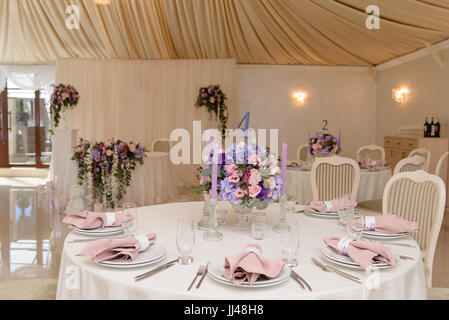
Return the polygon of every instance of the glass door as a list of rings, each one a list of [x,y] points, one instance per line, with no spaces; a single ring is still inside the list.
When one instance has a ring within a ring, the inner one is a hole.
[[[49,123],[50,115],[48,105],[45,100],[45,95],[40,91],[18,89],[16,88],[7,88],[1,93],[0,118],[1,122],[0,133],[0,167],[20,166],[39,167],[47,167],[50,162],[51,154],[51,144],[49,132]]]

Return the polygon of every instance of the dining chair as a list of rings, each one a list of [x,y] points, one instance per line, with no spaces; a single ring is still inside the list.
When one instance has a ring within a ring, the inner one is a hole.
[[[308,149],[308,144],[303,144],[299,146],[297,150],[297,163],[301,163],[301,161],[305,162],[307,161]]]
[[[426,161],[424,170],[426,171],[430,171],[429,170],[431,155],[431,151],[425,148],[418,148],[413,150],[412,150],[408,156],[409,157],[411,157],[417,155],[425,158]]]
[[[374,160],[384,160],[385,158],[385,151],[383,147],[376,145],[372,144],[370,145],[366,145],[359,148],[356,155],[358,160],[360,161],[369,159]]]
[[[449,151],[447,151],[441,156],[438,162],[436,167],[435,174],[436,175],[440,177],[442,177],[444,167],[448,160],[449,155]]]
[[[396,165],[393,172],[393,175],[403,172],[410,172],[418,170],[425,170],[426,164],[426,159],[420,156],[416,155],[414,156],[405,158],[400,160]]]
[[[349,195],[350,199],[354,201],[356,200],[360,179],[360,169],[356,161],[352,159],[338,156],[331,156],[329,157],[317,158],[315,159],[311,169],[311,183],[313,200],[318,201],[328,201],[342,196],[343,195]]]
[[[394,213],[407,220],[417,222],[419,227],[418,232],[411,234],[411,237],[416,240],[420,247],[426,271],[426,279],[427,287],[432,287],[432,270],[435,250],[439,233],[442,223],[444,214],[446,195],[445,185],[443,181],[440,177],[428,173],[423,170],[398,173],[389,180],[386,185],[383,196],[383,214]]]
[[[153,151],[151,152],[164,152],[169,153],[171,148],[171,143],[169,139],[158,138],[153,141],[151,150]]]

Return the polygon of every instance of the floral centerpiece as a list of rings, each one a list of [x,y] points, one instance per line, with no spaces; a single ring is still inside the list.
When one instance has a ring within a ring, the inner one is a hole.
[[[75,148],[75,152],[71,159],[77,161],[78,165],[78,183],[81,185],[87,182],[88,194],[93,194],[97,201],[103,203],[105,208],[115,208],[126,193],[126,187],[130,185],[132,171],[135,169],[137,164],[142,164],[147,151],[140,143],[128,142],[113,139],[105,142],[89,142],[88,140],[80,139],[80,143]]]
[[[324,156],[334,154],[339,154],[342,150],[340,147],[340,142],[338,138],[333,135],[328,133],[322,132],[318,132],[315,136],[310,138],[309,145],[309,153],[314,156]]]
[[[51,96],[52,121],[53,125],[51,126],[54,128],[58,127],[62,115],[66,110],[72,109],[76,106],[78,102],[80,97],[77,89],[70,85],[65,85],[61,83],[56,86]],[[51,128],[49,133],[54,134],[53,130]]]
[[[228,118],[227,109],[225,105],[226,96],[221,90],[219,85],[210,85],[199,89],[199,94],[195,103],[196,108],[205,107],[210,115],[215,114],[219,121],[219,130],[221,131],[223,139],[224,139],[226,131]]]

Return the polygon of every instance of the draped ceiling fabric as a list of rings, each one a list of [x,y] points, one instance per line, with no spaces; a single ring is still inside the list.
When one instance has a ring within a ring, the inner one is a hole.
[[[0,0],[0,64],[50,64],[61,58],[130,59],[200,59],[233,58],[239,63],[258,64],[352,65],[372,66],[449,38],[449,0],[225,0],[111,0],[111,5],[99,6],[92,0]],[[380,30],[370,30],[365,27],[366,9],[370,5],[377,5],[380,9]],[[70,5],[77,5],[81,11],[79,31],[66,28],[66,9]]]
[[[71,111],[67,123],[69,127],[79,129],[78,136],[92,140],[101,140],[113,138],[139,142],[150,149],[154,138],[169,138],[172,130],[179,128],[188,130],[192,138],[193,120],[201,120],[202,129],[217,128],[214,116],[211,120],[204,109],[195,109],[194,104],[197,97],[199,88],[211,84],[219,84],[227,98],[226,104],[229,109],[229,128],[235,127],[239,119],[239,108],[234,102],[236,98],[236,64],[234,59],[184,60],[102,60],[80,59],[59,59],[56,66],[56,83],[71,83],[81,94],[80,100],[76,108]],[[194,166],[180,164],[177,168],[179,179],[188,185],[196,182]],[[191,160],[193,161],[193,152],[191,143]]]

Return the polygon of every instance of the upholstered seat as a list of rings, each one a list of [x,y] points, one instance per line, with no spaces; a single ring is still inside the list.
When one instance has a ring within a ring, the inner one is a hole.
[[[357,207],[371,211],[382,213],[382,199],[377,199],[375,200],[365,201],[358,203]]]
[[[22,280],[2,281],[0,283],[0,300],[54,300],[56,297],[57,279],[20,279]]]

